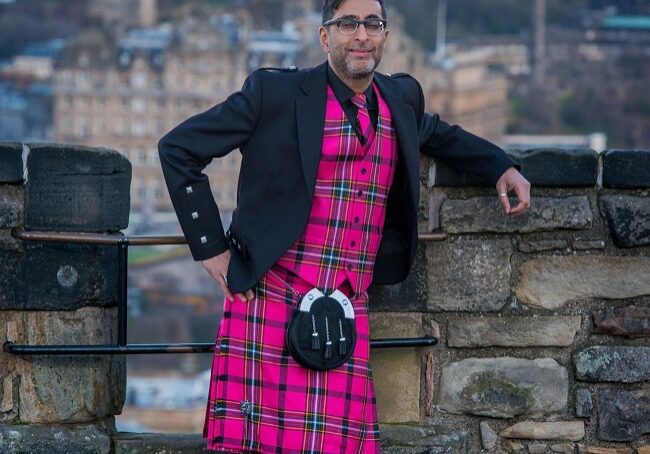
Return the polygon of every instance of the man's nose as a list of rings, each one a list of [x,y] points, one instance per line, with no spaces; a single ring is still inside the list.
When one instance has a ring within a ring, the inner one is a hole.
[[[357,28],[356,32],[355,33],[355,38],[361,40],[366,40],[370,37],[369,36],[366,29],[364,24],[360,23]]]

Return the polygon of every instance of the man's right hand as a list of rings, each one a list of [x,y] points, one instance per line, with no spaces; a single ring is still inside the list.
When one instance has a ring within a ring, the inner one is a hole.
[[[234,296],[238,298],[241,302],[246,302],[250,301],[254,298],[254,294],[252,290],[248,290],[244,293],[239,293],[233,294],[229,288],[226,277],[228,270],[231,254],[227,249],[226,251],[212,258],[204,260],[201,262],[203,266],[213,278],[221,288],[225,296],[229,301],[234,302]]]

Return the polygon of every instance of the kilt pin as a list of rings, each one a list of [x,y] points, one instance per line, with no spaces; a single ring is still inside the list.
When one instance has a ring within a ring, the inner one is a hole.
[[[369,360],[368,289],[385,219],[386,199],[394,177],[397,161],[397,143],[389,109],[377,88],[372,85],[379,109],[376,130],[370,123],[362,94],[351,100],[358,108],[358,121],[365,140],[359,140],[331,88],[328,86],[322,153],[317,175],[313,204],[305,231],[254,287],[255,298],[249,303],[225,300],[215,348],[204,431],[209,450],[230,452],[293,453],[380,453],[380,445],[375,397]],[[288,351],[285,340],[286,330],[300,297],[315,287],[327,294],[338,289],[349,297],[354,309],[357,341],[351,358],[340,367],[325,371],[308,369],[297,364]]]

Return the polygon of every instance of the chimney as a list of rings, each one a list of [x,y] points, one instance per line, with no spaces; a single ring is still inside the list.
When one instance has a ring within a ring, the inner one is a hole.
[[[154,26],[157,22],[157,0],[139,0],[139,21],[141,27],[150,27]]]
[[[446,20],[447,0],[438,0],[437,17],[436,40],[435,62],[441,63],[444,61],[446,54]]]
[[[546,64],[545,53],[545,0],[535,0],[533,8],[533,26],[534,30],[533,55],[533,78],[535,83],[540,85],[544,83],[545,75],[545,68]]]

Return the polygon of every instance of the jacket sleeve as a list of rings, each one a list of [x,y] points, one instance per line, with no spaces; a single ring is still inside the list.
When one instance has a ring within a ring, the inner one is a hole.
[[[519,167],[501,148],[490,142],[467,131],[457,125],[451,125],[440,119],[439,114],[429,114],[424,111],[424,98],[421,86],[414,78],[410,77],[410,93],[417,95],[412,97],[412,102],[415,107],[419,125],[419,142],[421,152],[434,158],[439,159],[457,171],[471,173],[494,185],[503,173],[510,167]]]
[[[193,257],[196,260],[205,260],[221,253],[228,249],[228,244],[220,218],[219,210],[213,196],[207,176],[203,173],[203,169],[215,158],[223,157],[235,149],[244,147],[256,125],[261,88],[256,72],[248,77],[241,90],[231,95],[223,102],[204,112],[187,119],[164,136],[158,144],[161,166],[173,206]]]

